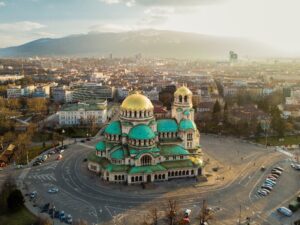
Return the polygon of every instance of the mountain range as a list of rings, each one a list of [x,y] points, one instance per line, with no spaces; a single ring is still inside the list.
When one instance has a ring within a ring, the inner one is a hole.
[[[263,57],[275,57],[280,55],[280,52],[264,44],[246,39],[242,38],[226,37],[222,37],[183,32],[160,30],[140,30],[138,31],[132,31],[116,33],[93,33],[74,35],[58,38],[45,38],[39,39],[17,46],[4,48],[0,49],[0,57],[18,57],[41,56],[76,56],[81,57],[88,56],[107,57],[110,53],[115,57],[125,57],[134,55],[140,53],[144,56],[149,57],[179,58],[202,59],[227,59],[231,50],[237,53],[242,57],[260,58]]]

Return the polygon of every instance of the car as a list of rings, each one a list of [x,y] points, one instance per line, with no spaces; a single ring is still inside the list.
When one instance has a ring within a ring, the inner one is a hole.
[[[274,172],[282,174],[281,173],[283,172],[279,170],[274,168],[274,169],[271,170],[271,173],[275,173]]]
[[[52,208],[50,208],[48,212],[52,219],[53,218],[54,218],[55,213],[56,209],[54,205]]]
[[[32,191],[30,194],[30,199],[32,199],[36,198],[37,194],[37,191]]]
[[[65,220],[65,212],[64,211],[60,211],[59,214],[59,218],[61,222]]]
[[[59,154],[61,154],[66,150],[62,149],[60,151],[59,149]]]
[[[272,171],[272,174],[275,174],[279,176],[283,173],[279,171]]]
[[[82,140],[79,142],[84,143],[85,143],[85,140]]]
[[[50,203],[46,203],[41,210],[41,213],[44,213],[49,211]]]
[[[60,211],[58,210],[56,210],[54,214],[54,218],[59,218],[59,215]]]
[[[65,219],[65,222],[68,224],[72,224],[73,220],[72,221],[72,216],[69,214],[68,214]]]
[[[276,181],[277,179],[277,178],[273,176],[269,176],[265,179],[271,179],[269,180]]]
[[[86,138],[86,141],[90,141],[91,139],[90,138]]]
[[[265,184],[260,187],[263,189],[265,189],[271,191],[273,190],[272,186],[268,185],[265,185]]]
[[[36,161],[31,165],[36,166],[38,166],[42,164],[40,161]]]
[[[291,210],[285,207],[281,207],[277,209],[277,213],[278,212],[283,215],[289,217],[291,217],[293,213],[292,212]]]
[[[61,160],[62,159],[62,155],[60,153],[57,157],[57,160]]]
[[[47,154],[43,155],[41,159],[43,162],[47,160],[48,156],[46,155]]]
[[[56,152],[53,150],[52,150],[47,153],[50,155],[54,155]]]
[[[276,183],[276,182],[272,180],[267,178],[266,181],[267,182],[271,183],[275,185]]]
[[[275,185],[275,184],[269,181],[265,180],[266,181],[262,184],[267,185],[268,185],[272,187]]]
[[[17,167],[15,168],[19,169],[23,168],[23,165],[20,164],[15,166]]]
[[[277,174],[273,174],[271,175],[277,179],[281,176]]]
[[[292,162],[291,167],[297,170],[300,170],[300,164],[296,164],[295,162],[295,164],[293,163]]]
[[[53,188],[48,189],[48,193],[56,193],[60,190],[56,187],[51,187]]]
[[[284,169],[278,166],[277,167],[273,168],[282,172],[284,171]]]
[[[270,193],[265,190],[261,189],[257,191],[258,194],[264,196],[266,196]]]

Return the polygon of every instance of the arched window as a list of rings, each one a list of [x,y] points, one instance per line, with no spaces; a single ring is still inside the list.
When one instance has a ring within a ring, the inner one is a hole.
[[[131,182],[134,182],[134,177],[131,177]]]
[[[142,176],[140,176],[139,179],[139,181],[142,181]]]
[[[157,175],[155,173],[155,180],[157,180]]]
[[[159,179],[161,179],[161,173],[159,176]]]
[[[184,96],[184,102],[187,102],[187,98],[188,100],[187,96]]]
[[[180,94],[179,98],[179,102],[182,102],[182,96]]]
[[[141,159],[141,164],[142,166],[147,165],[151,165],[152,164],[152,160],[151,156],[148,155],[144,155]]]
[[[162,177],[162,179],[165,179],[165,174],[163,174]]]
[[[117,179],[117,175],[116,174],[114,178],[115,178],[116,181]]]

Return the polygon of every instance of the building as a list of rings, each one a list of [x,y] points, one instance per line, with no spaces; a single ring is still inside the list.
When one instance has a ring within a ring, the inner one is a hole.
[[[107,103],[106,99],[101,101],[93,102],[82,102],[71,104],[64,105],[60,111],[58,111],[59,120],[59,124],[62,126],[83,125],[85,125],[93,123],[98,124],[102,124],[106,122],[107,118]]]
[[[193,120],[194,118],[194,111],[192,107],[192,92],[186,87],[182,85],[174,94],[174,102],[172,108],[171,118],[157,120],[154,116],[154,107],[151,101],[145,96],[137,92],[128,96],[121,104],[119,120],[111,122],[106,128],[104,132],[104,140],[97,143],[95,152],[88,156],[88,166],[89,170],[99,173],[102,179],[111,182],[134,184],[146,182],[165,181],[175,178],[192,177],[202,174],[202,169],[203,165],[200,156],[201,150],[199,144],[200,135]]]
[[[91,100],[108,99],[110,100],[114,98],[115,96],[115,88],[107,86],[103,86],[99,84],[95,83],[85,83],[74,87],[73,92],[73,101],[86,101]]]
[[[20,98],[22,95],[22,90],[21,86],[10,86],[7,90],[7,98]]]

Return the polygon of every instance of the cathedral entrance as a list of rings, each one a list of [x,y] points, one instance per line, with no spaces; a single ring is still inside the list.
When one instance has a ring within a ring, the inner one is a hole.
[[[147,175],[147,182],[150,183],[151,181],[151,175]]]

